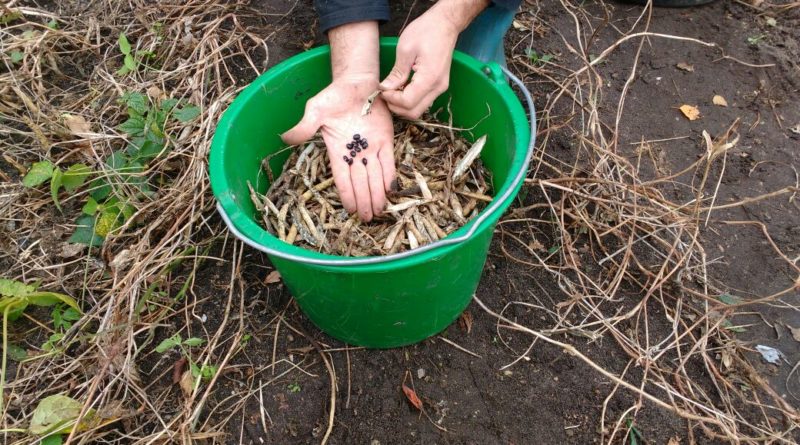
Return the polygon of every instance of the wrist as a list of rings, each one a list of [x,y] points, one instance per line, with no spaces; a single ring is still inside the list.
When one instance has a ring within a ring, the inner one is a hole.
[[[332,77],[334,82],[361,83],[373,83],[377,85],[380,73],[379,66],[379,31],[377,21],[365,21],[346,24],[331,29],[328,34],[331,47],[331,59]]]
[[[439,0],[429,11],[437,16],[440,21],[452,27],[456,33],[460,33],[466,29],[469,24],[492,2],[489,0]]]

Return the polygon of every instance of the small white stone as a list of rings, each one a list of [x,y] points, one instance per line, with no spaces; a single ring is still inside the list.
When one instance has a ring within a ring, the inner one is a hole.
[[[423,368],[419,368],[417,371],[417,375],[418,379],[421,379],[425,377],[426,373],[424,369]]]

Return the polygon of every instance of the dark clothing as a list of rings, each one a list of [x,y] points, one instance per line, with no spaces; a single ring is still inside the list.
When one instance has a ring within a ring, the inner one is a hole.
[[[344,24],[361,21],[374,20],[382,22],[388,21],[390,17],[390,9],[387,0],[314,0],[314,4],[320,18],[320,27],[322,32],[326,32],[330,29]],[[493,6],[515,11],[519,6],[522,0],[493,0]]]

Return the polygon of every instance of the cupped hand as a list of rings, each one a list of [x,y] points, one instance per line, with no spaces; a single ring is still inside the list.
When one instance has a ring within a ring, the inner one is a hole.
[[[417,119],[431,106],[434,100],[448,88],[452,56],[460,30],[457,25],[443,18],[435,6],[408,25],[399,38],[396,50],[396,61],[390,74],[380,83],[381,95],[387,103],[390,110],[399,116],[411,119]],[[413,70],[414,74],[409,83],[409,76]]]
[[[284,142],[293,145],[300,144],[310,139],[320,130],[327,149],[334,180],[344,208],[350,213],[357,212],[361,220],[367,222],[384,211],[386,203],[386,195],[395,177],[395,162],[393,152],[393,127],[391,115],[385,103],[379,97],[374,100],[369,114],[362,115],[362,109],[369,96],[376,88],[377,80],[357,79],[336,79],[327,87],[307,102],[303,118],[298,124],[282,135]],[[366,140],[366,146],[353,157],[347,145],[353,141],[355,134]]]

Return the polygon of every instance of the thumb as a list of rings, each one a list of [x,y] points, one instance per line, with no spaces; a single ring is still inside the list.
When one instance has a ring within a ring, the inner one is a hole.
[[[298,145],[312,138],[319,128],[320,124],[317,118],[317,114],[312,110],[306,110],[306,111],[302,119],[293,127],[281,135],[282,140],[287,144],[292,145]]]
[[[389,90],[396,90],[401,88],[407,83],[415,57],[412,53],[406,50],[402,50],[398,47],[396,55],[396,61],[389,75],[380,83],[379,88],[384,91]]]

